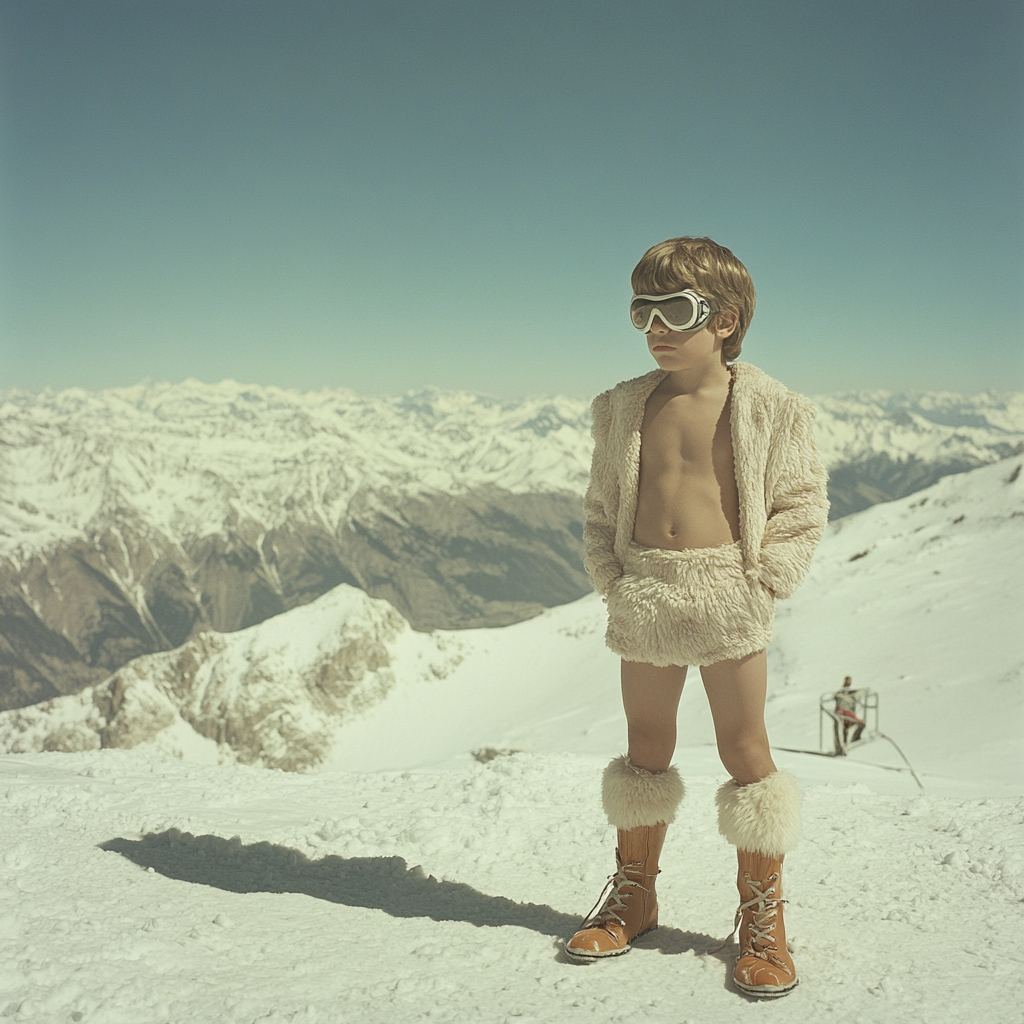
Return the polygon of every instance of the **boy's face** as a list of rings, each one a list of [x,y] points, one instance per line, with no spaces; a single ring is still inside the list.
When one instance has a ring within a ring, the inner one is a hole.
[[[722,361],[721,351],[724,340],[730,336],[735,328],[735,322],[724,313],[714,317],[702,327],[692,331],[676,331],[671,329],[657,315],[653,319],[646,337],[649,350],[661,369],[668,371],[692,369],[714,361]]]

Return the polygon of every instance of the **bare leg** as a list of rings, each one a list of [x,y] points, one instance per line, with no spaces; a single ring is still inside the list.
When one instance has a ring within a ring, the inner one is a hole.
[[[744,785],[758,781],[777,770],[771,756],[764,717],[767,682],[766,651],[761,651],[740,659],[724,661],[700,668],[713,717],[719,753],[724,767],[738,784]]]
[[[592,961],[629,952],[633,939],[658,926],[656,883],[661,852],[669,823],[673,820],[684,790],[682,780],[670,764],[676,741],[676,719],[686,668],[665,668],[623,661],[621,672],[623,701],[628,727],[628,759],[616,757],[605,770],[602,781],[602,800],[610,824],[616,828],[616,872],[603,892],[601,908],[587,918],[566,945],[566,952],[574,961]]]
[[[631,763],[652,772],[663,772],[670,766],[676,743],[676,719],[678,706],[686,676],[686,667],[671,666],[661,667],[623,660],[621,667],[622,695],[628,730],[628,752]]]

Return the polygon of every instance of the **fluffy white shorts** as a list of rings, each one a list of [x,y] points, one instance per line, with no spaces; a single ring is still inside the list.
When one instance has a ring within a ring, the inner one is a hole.
[[[771,640],[775,598],[758,582],[745,576],[738,542],[710,548],[675,550],[648,547],[632,542],[621,575],[612,585],[607,597],[609,622],[606,634],[606,645],[625,660],[663,666],[706,665],[729,659],[737,659],[765,648]]]

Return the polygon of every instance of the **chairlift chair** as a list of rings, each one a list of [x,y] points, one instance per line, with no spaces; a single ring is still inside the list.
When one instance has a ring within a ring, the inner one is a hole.
[[[850,693],[855,702],[853,713],[855,717],[851,717],[836,709],[836,691],[831,691],[821,696],[819,706],[819,752],[831,756],[840,756],[881,736],[879,725],[879,707],[878,692],[868,688],[859,688]],[[831,727],[833,744],[830,750],[825,748],[826,720]],[[848,735],[861,722],[864,726],[856,740],[848,739]]]

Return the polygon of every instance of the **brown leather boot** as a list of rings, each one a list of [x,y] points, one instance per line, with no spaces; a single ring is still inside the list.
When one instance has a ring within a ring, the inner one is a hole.
[[[616,855],[617,871],[609,880],[595,907],[566,946],[566,953],[575,960],[586,961],[621,955],[630,950],[632,940],[657,927],[658,913],[655,882],[659,869],[658,864],[668,825],[659,824],[618,830]]]
[[[787,772],[777,771],[756,782],[741,786],[732,779],[718,789],[719,829],[722,835],[737,848],[740,903],[734,924],[739,928],[740,956],[734,970],[734,982],[741,991],[760,997],[783,996],[798,984],[795,969],[787,949],[784,924],[781,874],[783,857],[797,846],[800,822],[800,794],[796,779]]]
[[[734,969],[734,980],[737,987],[748,994],[760,997],[782,996],[791,991],[798,983],[794,964],[787,948],[783,912],[782,883],[782,859],[744,850],[738,850],[738,886],[741,902],[735,918],[739,927],[740,955]]]

